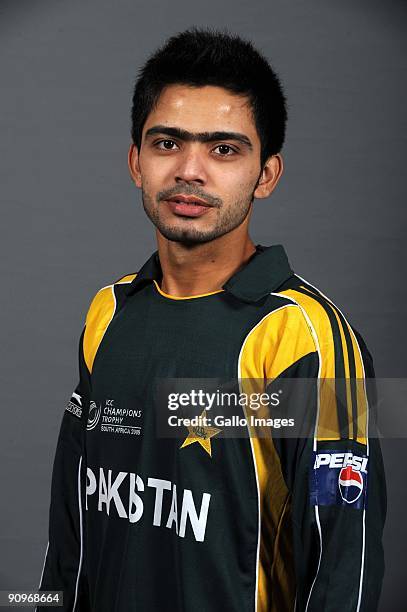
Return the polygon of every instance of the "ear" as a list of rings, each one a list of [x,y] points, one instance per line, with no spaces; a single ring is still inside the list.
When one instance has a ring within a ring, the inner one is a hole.
[[[283,160],[281,154],[275,154],[268,158],[264,166],[255,190],[253,194],[255,198],[267,198],[272,192],[276,186],[283,172]]]
[[[142,185],[141,174],[139,164],[139,157],[138,150],[135,144],[133,142],[130,146],[128,153],[128,165],[130,174],[134,182],[139,189]]]

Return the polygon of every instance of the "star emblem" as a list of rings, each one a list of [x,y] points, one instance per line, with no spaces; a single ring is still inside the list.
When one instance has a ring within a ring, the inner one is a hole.
[[[210,439],[221,431],[221,429],[205,425],[206,419],[207,418],[206,409],[204,409],[199,418],[202,422],[202,424],[195,426],[187,426],[189,433],[187,437],[184,441],[180,448],[188,446],[196,442],[201,445],[206,452],[211,456],[211,441]]]

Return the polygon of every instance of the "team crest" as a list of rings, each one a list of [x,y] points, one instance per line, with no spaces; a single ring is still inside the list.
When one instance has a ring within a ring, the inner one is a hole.
[[[206,424],[207,414],[205,408],[199,417],[200,423],[193,426],[189,425],[187,426],[189,433],[180,448],[180,449],[190,445],[190,444],[197,443],[212,457],[211,437],[213,437],[222,430],[208,425]]]

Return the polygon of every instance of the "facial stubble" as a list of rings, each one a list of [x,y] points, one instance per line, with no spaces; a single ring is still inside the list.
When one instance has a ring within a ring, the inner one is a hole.
[[[217,219],[213,228],[206,230],[202,230],[192,227],[188,227],[186,223],[193,222],[197,218],[192,218],[183,217],[181,222],[185,227],[164,223],[160,214],[161,207],[167,205],[162,201],[156,202],[142,187],[142,199],[143,207],[149,219],[166,239],[184,244],[186,246],[193,246],[197,244],[207,243],[221,236],[230,232],[243,223],[249,213],[254,197],[254,189],[250,194],[237,200],[227,209],[223,211],[223,204],[220,200],[217,205],[213,207],[217,214]],[[207,214],[212,214],[209,210]]]

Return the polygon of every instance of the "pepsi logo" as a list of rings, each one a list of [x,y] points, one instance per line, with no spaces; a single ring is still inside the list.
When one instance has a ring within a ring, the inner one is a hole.
[[[342,468],[339,473],[338,482],[340,493],[342,498],[346,503],[351,504],[358,500],[363,491],[364,483],[362,475],[360,471],[357,471],[350,466]]]

